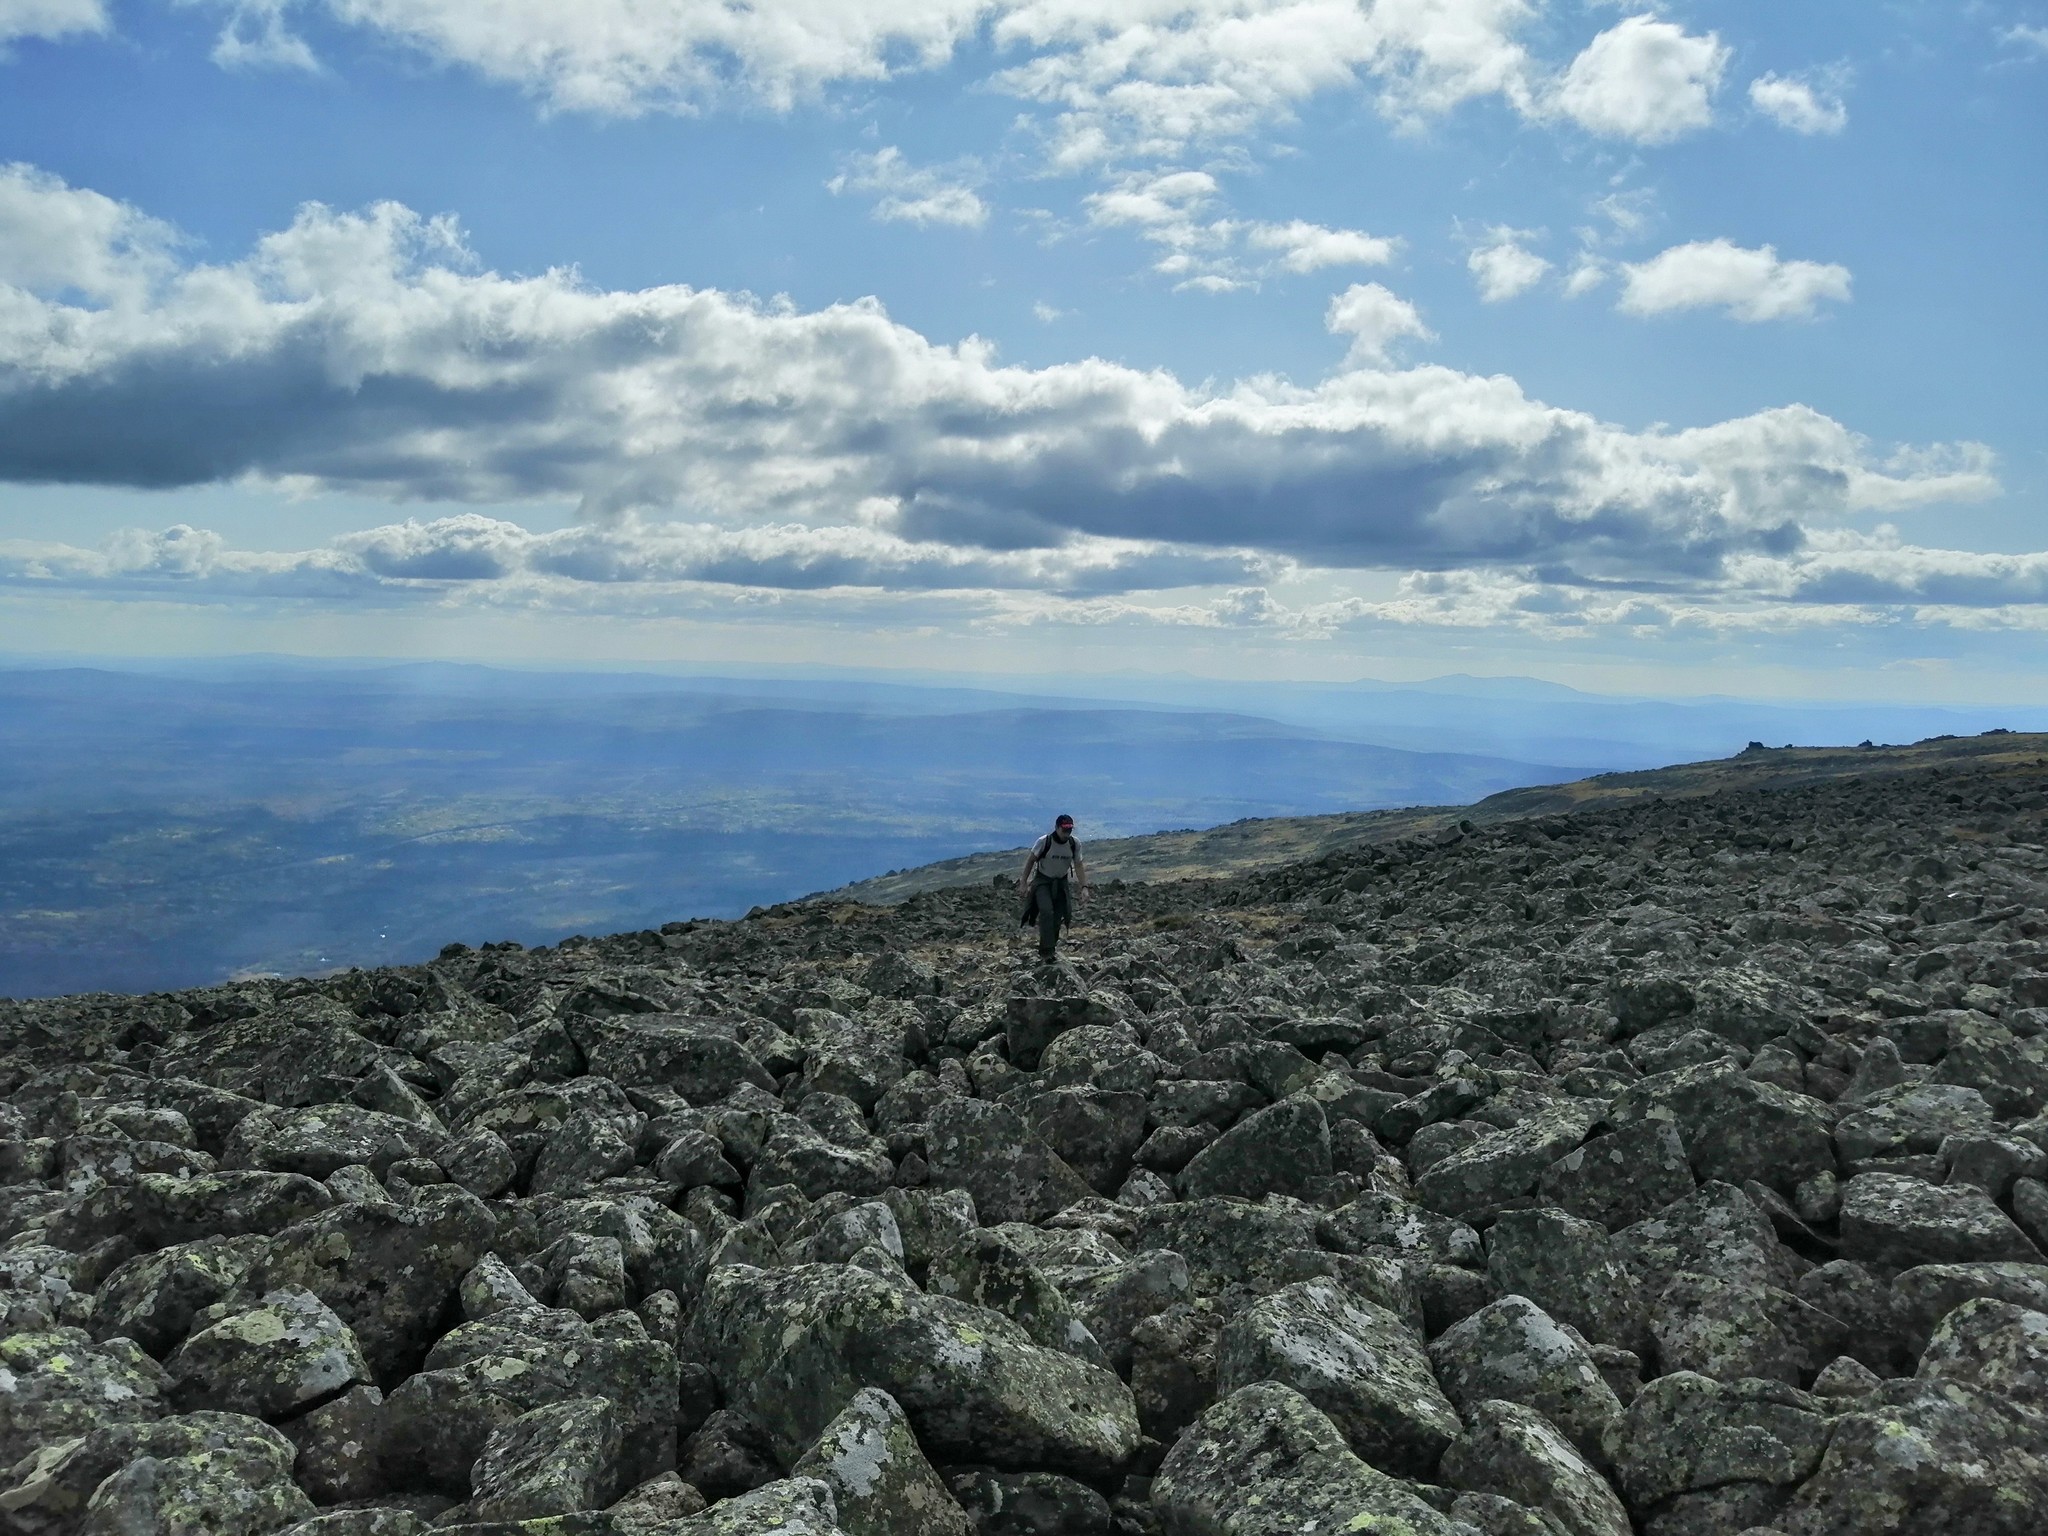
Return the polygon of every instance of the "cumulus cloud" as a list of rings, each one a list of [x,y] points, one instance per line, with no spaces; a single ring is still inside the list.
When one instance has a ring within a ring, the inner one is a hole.
[[[2040,57],[2048,57],[2048,26],[2015,24],[2000,34],[2002,42]]]
[[[1426,341],[1435,339],[1414,306],[1378,283],[1353,285],[1331,300],[1326,312],[1326,327],[1334,334],[1352,337],[1347,363],[1371,366],[1386,364],[1396,343],[1409,338]]]
[[[26,38],[56,38],[79,33],[99,33],[107,30],[109,22],[103,0],[0,0],[0,50],[11,40]]]
[[[1695,37],[1674,24],[1640,14],[1597,36],[1569,65],[1555,91],[1554,109],[1595,134],[1647,144],[1665,143],[1708,125],[1712,119],[1712,99],[1732,52],[1713,33]]]
[[[49,272],[0,285],[0,479],[149,486],[195,485],[245,477],[403,500],[478,505],[573,497],[600,528],[674,523],[741,536],[795,527],[891,554],[897,567],[1047,559],[1051,573],[1125,546],[1157,559],[1258,557],[1335,568],[1436,568],[1528,563],[1591,580],[1708,580],[1738,553],[1795,551],[1815,528],[1860,509],[1979,494],[1996,485],[1984,465],[1935,457],[1884,460],[1845,426],[1797,404],[1690,431],[1629,431],[1527,397],[1513,380],[1436,368],[1349,367],[1310,387],[1268,377],[1219,388],[1093,359],[1034,369],[1002,365],[979,340],[944,346],[892,321],[872,300],[813,311],[685,286],[604,292],[565,272],[506,278],[464,252],[452,226],[386,203],[352,215],[312,206],[238,262],[188,265],[89,303]],[[1328,321],[1367,366],[1426,329],[1412,307],[1377,285],[1359,285],[1333,302]]]
[[[834,194],[853,192],[876,194],[873,215],[877,220],[976,227],[986,224],[988,207],[972,186],[972,168],[955,168],[952,172],[911,166],[896,147],[890,145],[872,153],[853,156],[847,168],[826,184]]]
[[[1518,296],[1539,282],[1552,267],[1549,261],[1529,250],[1522,242],[1533,237],[1529,232],[1499,226],[1491,230],[1484,241],[1469,254],[1467,264],[1477,283],[1482,300],[1489,303],[1501,302]]]
[[[1847,126],[1848,111],[1838,93],[1801,78],[1768,73],[1751,82],[1748,94],[1753,107],[1782,126],[1805,135],[1838,134]]]
[[[70,290],[91,300],[140,299],[156,281],[173,272],[176,233],[168,226],[102,194],[65,185],[61,180],[25,164],[0,165],[0,284],[37,292]]]
[[[1618,307],[1625,312],[1644,316],[1694,308],[1723,308],[1736,319],[1748,322],[1811,318],[1823,301],[1848,302],[1853,278],[1846,266],[1780,258],[1772,245],[1750,250],[1720,238],[1671,247],[1646,262],[1622,266],[1625,287]]]
[[[1382,266],[1393,260],[1400,242],[1351,229],[1333,229],[1300,220],[1283,223],[1256,223],[1245,232],[1248,243],[1255,248],[1278,251],[1277,265],[1288,272],[1305,273],[1340,265]]]
[[[228,11],[211,56],[223,68],[283,68],[317,72],[320,66],[309,45],[289,28],[287,15],[293,0],[177,0],[181,4],[206,4]]]

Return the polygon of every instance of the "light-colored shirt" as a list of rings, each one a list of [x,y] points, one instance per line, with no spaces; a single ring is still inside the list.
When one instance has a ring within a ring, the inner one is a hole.
[[[1073,864],[1080,856],[1080,846],[1077,839],[1070,837],[1063,843],[1049,833],[1042,837],[1033,849],[1033,856],[1036,860],[1035,873],[1046,878],[1066,878],[1071,872]]]

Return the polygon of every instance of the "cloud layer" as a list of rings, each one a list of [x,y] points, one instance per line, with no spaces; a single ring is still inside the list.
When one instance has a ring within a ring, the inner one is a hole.
[[[523,550],[520,561],[649,561],[686,581],[760,566],[788,585],[1128,588],[1239,579],[1264,561],[1327,569],[1540,568],[1556,581],[1714,585],[1740,558],[1792,556],[1846,516],[1995,493],[1983,454],[1933,452],[1881,461],[1850,429],[1798,404],[1688,431],[1630,431],[1528,398],[1512,379],[1383,366],[1395,341],[1428,336],[1414,309],[1380,285],[1356,285],[1331,304],[1328,325],[1353,343],[1347,366],[1315,386],[1266,377],[1218,389],[1094,359],[1035,369],[1004,366],[977,340],[942,346],[894,322],[872,301],[807,312],[741,295],[678,287],[607,293],[560,272],[511,279],[479,268],[451,225],[387,203],[350,215],[311,205],[239,263],[178,265],[160,228],[121,205],[19,166],[0,173],[0,208],[12,209],[0,267],[0,479],[189,486],[241,477],[411,501],[493,504],[574,497],[600,530]],[[505,530],[438,520],[429,562],[454,559],[448,540],[502,549]],[[666,542],[622,555],[604,540],[658,525]],[[343,550],[376,571],[383,543]]]
[[[1746,250],[1723,238],[1672,247],[1645,262],[1622,266],[1625,287],[1619,306],[1625,312],[1645,316],[1690,309],[1721,308],[1736,319],[1748,322],[1813,318],[1822,302],[1848,302],[1853,278],[1846,267],[1803,260],[1783,260],[1772,246]]]

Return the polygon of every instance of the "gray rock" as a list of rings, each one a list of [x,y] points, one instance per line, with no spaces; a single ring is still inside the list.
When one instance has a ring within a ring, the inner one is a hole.
[[[1915,1372],[1922,1381],[1962,1383],[2036,1410],[2048,1410],[2048,1315],[1991,1299],[1976,1299],[1963,1304],[1940,1320]]]
[[[1038,1221],[1092,1194],[1091,1186],[1033,1132],[1015,1111],[980,1099],[948,1100],[933,1111],[928,1135],[932,1185],[939,1189],[966,1189],[983,1221]]]
[[[1542,1173],[1537,1190],[1544,1201],[1611,1230],[1629,1226],[1692,1194],[1696,1186],[1680,1132],[1670,1120],[1645,1119],[1590,1141],[1554,1162]]]
[[[1476,1266],[1484,1261],[1480,1234],[1464,1221],[1417,1206],[1385,1192],[1372,1191],[1319,1219],[1315,1228],[1323,1243],[1343,1253],[1358,1254],[1383,1251],[1437,1263]]]
[[[1904,1083],[1875,1092],[1837,1123],[1834,1135],[1841,1158],[1848,1162],[1911,1153],[1934,1153],[1948,1137],[1994,1130],[1992,1108],[1974,1088],[1926,1083]]]
[[[1138,1230],[1132,1246],[1139,1252],[1169,1250],[1183,1256],[1195,1296],[1214,1299],[1225,1311],[1235,1311],[1250,1294],[1265,1294],[1287,1283],[1285,1256],[1289,1251],[1317,1246],[1318,1214],[1309,1207],[1286,1201],[1255,1205],[1228,1199],[1171,1202],[1138,1212]]]
[[[293,1447],[281,1432],[252,1419],[222,1414],[223,1422],[171,1444],[141,1442],[136,1455],[94,1487],[76,1530],[82,1536],[262,1536],[315,1514],[313,1504],[291,1480]]]
[[[1067,1282],[1062,1289],[1078,1318],[1103,1351],[1109,1366],[1128,1379],[1132,1354],[1132,1333],[1142,1321],[1192,1297],[1192,1279],[1185,1259],[1170,1250],[1152,1250],[1123,1263],[1092,1271]]]
[[[1554,1318],[1577,1329],[1587,1339],[1636,1351],[1647,1337],[1645,1308],[1638,1280],[1625,1262],[1624,1251],[1602,1226],[1549,1208],[1504,1213],[1486,1233],[1487,1271],[1503,1294],[1525,1295]]]
[[[1214,1311],[1178,1303],[1141,1322],[1132,1332],[1132,1358],[1129,1378],[1142,1432],[1156,1442],[1169,1443],[1216,1400],[1217,1353],[1224,1320]]]
[[[1601,1467],[1607,1462],[1603,1439],[1620,1420],[1623,1406],[1582,1345],[1532,1302],[1521,1296],[1507,1296],[1454,1325],[1429,1346],[1429,1357],[1445,1393],[1462,1413],[1489,1399],[1501,1399],[1534,1408],[1562,1430],[1583,1455]]]
[[[1454,1488],[1508,1498],[1550,1517],[1569,1536],[1632,1536],[1628,1514],[1603,1477],[1583,1460],[1574,1447],[1542,1414],[1518,1403],[1486,1399],[1467,1410],[1467,1427],[1443,1455],[1442,1479]]]
[[[1815,1398],[1779,1382],[1749,1379],[1724,1382],[1681,1370],[1646,1384],[1630,1405],[1613,1444],[1617,1478],[1632,1507],[1645,1509],[1677,1495],[1741,1481],[1791,1487],[1807,1479],[1818,1465],[1832,1429],[1827,1407]]]
[[[672,1470],[647,1480],[605,1510],[616,1536],[665,1536],[670,1525],[703,1512],[707,1504],[700,1492]]]
[[[617,1496],[622,1435],[616,1411],[605,1398],[571,1398],[530,1411],[494,1429],[474,1469],[470,1518],[479,1521],[518,1521],[604,1508]]]
[[[1437,1386],[1421,1342],[1395,1313],[1353,1295],[1329,1279],[1296,1283],[1247,1307],[1223,1329],[1217,1354],[1217,1389],[1225,1397],[1257,1381],[1277,1381],[1309,1400],[1335,1424],[1353,1450],[1372,1466],[1397,1475],[1428,1476],[1459,1428],[1459,1417]]]
[[[1732,1061],[1716,1061],[1652,1076],[1622,1091],[1607,1116],[1619,1128],[1651,1119],[1668,1119],[1678,1127],[1696,1177],[1737,1183],[1750,1178],[1788,1191],[1807,1176],[1834,1167],[1831,1118],[1824,1105],[1811,1098],[1749,1079]]]
[[[2040,1529],[2040,1511],[2048,1506],[2048,1464],[2039,1456],[2040,1429],[2014,1416],[2001,1401],[1959,1383],[1908,1383],[1883,1403],[1839,1417],[1819,1469],[1799,1489],[1777,1524],[1789,1536],[1862,1536],[1879,1531],[1908,1536],[1949,1536],[1966,1530],[1973,1536],[2031,1536]]]
[[[1031,1261],[1015,1240],[994,1229],[975,1229],[933,1260],[925,1287],[929,1292],[1000,1313],[1018,1325],[1034,1343],[1105,1368],[1109,1362],[1101,1347],[1058,1288]]]
[[[262,1238],[247,1236],[239,1238],[211,1238],[173,1245],[128,1259],[107,1277],[95,1298],[91,1328],[98,1337],[126,1336],[157,1357],[167,1356],[188,1333],[194,1315],[238,1293],[263,1249]]]
[[[791,1468],[793,1477],[820,1479],[832,1489],[839,1523],[850,1536],[969,1536],[974,1526],[923,1454],[907,1416],[894,1398],[882,1390],[867,1387],[856,1394]]]
[[[1186,1198],[1196,1200],[1226,1196],[1255,1200],[1274,1193],[1300,1197],[1332,1172],[1329,1129],[1323,1107],[1311,1096],[1298,1094],[1242,1120],[1194,1157],[1180,1175],[1179,1184]]]
[[[279,1426],[297,1449],[294,1479],[318,1504],[332,1504],[372,1497],[385,1489],[382,1454],[384,1423],[383,1395],[376,1387],[359,1385]]]
[[[647,1014],[606,1018],[574,1017],[568,1021],[570,1035],[586,1058],[590,1074],[622,1084],[659,1084],[681,1095],[693,1104],[714,1104],[727,1100],[743,1083],[773,1093],[776,1081],[755,1057],[736,1040],[674,1015]]]
[[[835,1500],[829,1485],[819,1479],[795,1477],[777,1481],[720,1503],[701,1514],[681,1520],[663,1529],[659,1536],[844,1536],[844,1528],[838,1524]]]
[[[382,1179],[394,1162],[417,1157],[436,1157],[446,1146],[446,1135],[400,1117],[352,1104],[324,1104],[294,1110],[264,1111],[244,1117],[229,1138],[224,1155],[227,1166],[300,1174],[321,1181],[346,1165],[364,1165]]]
[[[817,1265],[770,1273],[738,1265],[712,1272],[694,1325],[704,1355],[728,1401],[760,1422],[782,1458],[800,1455],[863,1387],[877,1387],[893,1395],[915,1424],[920,1442],[951,1460],[981,1459],[1000,1466],[1063,1468],[1089,1475],[1119,1468],[1136,1448],[1138,1428],[1131,1391],[1109,1371],[1034,1344],[1016,1323],[985,1309],[929,1295],[851,1266]]]
[[[171,1400],[182,1408],[213,1409],[270,1421],[288,1418],[368,1380],[369,1368],[353,1333],[330,1308],[307,1290],[292,1288],[268,1292],[256,1305],[234,1311],[187,1339],[166,1361]]]
[[[1650,1325],[1658,1359],[1666,1370],[1691,1371],[1723,1379],[1749,1377],[1768,1378],[1795,1385],[1808,1379],[1845,1346],[1848,1334],[1842,1322],[1788,1291],[1752,1280],[1681,1271],[1659,1290]]]
[[[1982,1190],[1972,1185],[1935,1186],[1895,1174],[1869,1173],[1852,1178],[1844,1187],[1840,1225],[1843,1256],[1904,1269],[1923,1264],[1989,1262],[2040,1262],[2042,1254]]]
[[[1024,1101],[1023,1115],[1042,1140],[1096,1191],[1112,1195],[1130,1174],[1139,1147],[1147,1141],[1146,1100],[1141,1093],[1077,1085],[1057,1088]]]
[[[334,1198],[322,1184],[303,1175],[254,1170],[224,1170],[218,1173],[187,1178],[150,1174],[137,1177],[131,1191],[133,1226],[139,1241],[150,1247],[247,1234],[275,1234],[332,1206]]]
[[[1377,1471],[1354,1454],[1332,1422],[1303,1397],[1278,1383],[1262,1382],[1242,1388],[1207,1411],[1169,1451],[1152,1484],[1151,1500],[1165,1536],[1334,1536],[1341,1532],[1380,1532],[1396,1536],[1458,1536],[1453,1524],[1397,1481]]]
[[[1583,1101],[1568,1100],[1529,1116],[1518,1124],[1479,1141],[1434,1165],[1416,1183],[1416,1197],[1426,1207],[1448,1215],[1484,1221],[1508,1202],[1530,1194],[1549,1167],[1580,1144],[1600,1117],[1599,1107]]]
[[[44,1448],[111,1426],[144,1422],[164,1414],[167,1381],[162,1369],[129,1339],[113,1338],[97,1344],[80,1328],[57,1328],[0,1337],[0,1472]]]

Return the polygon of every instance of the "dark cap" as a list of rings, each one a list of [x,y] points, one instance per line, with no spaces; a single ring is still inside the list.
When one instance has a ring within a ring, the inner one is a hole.
[[[1055,827],[1072,827],[1074,824],[1074,819],[1071,815],[1061,814],[1056,818]]]

